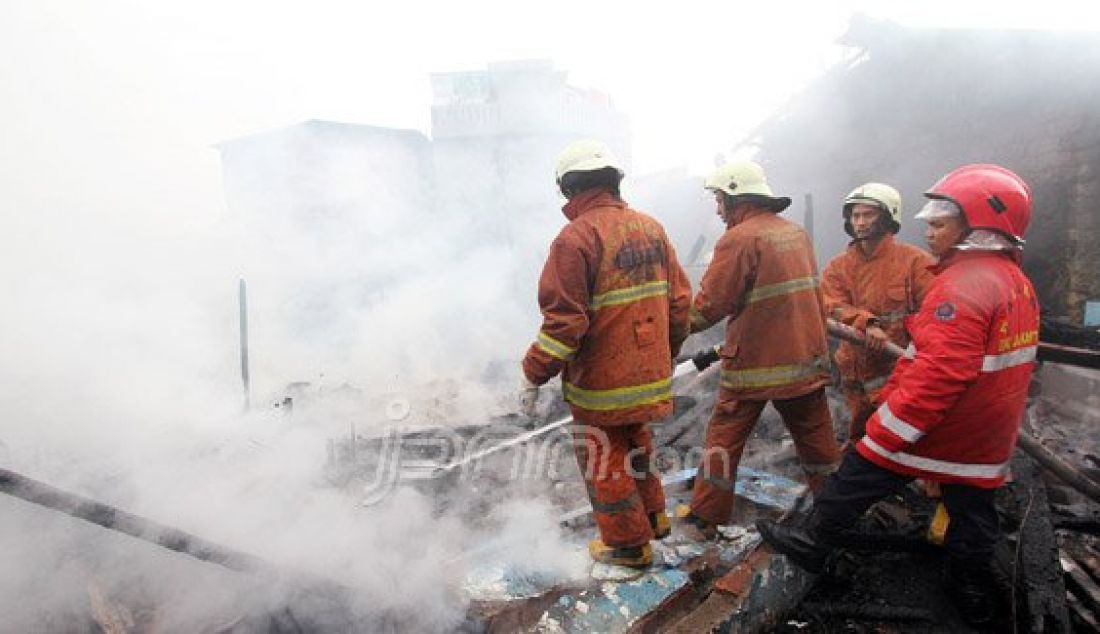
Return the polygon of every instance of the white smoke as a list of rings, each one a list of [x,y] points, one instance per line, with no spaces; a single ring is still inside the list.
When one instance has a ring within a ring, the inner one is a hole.
[[[577,552],[560,538],[550,507],[501,506],[486,526],[472,526],[461,507],[439,511],[437,501],[406,488],[376,506],[360,507],[361,491],[342,489],[325,478],[328,439],[385,428],[393,422],[385,407],[398,396],[411,403],[405,425],[483,422],[510,409],[520,359],[537,326],[533,269],[519,270],[542,254],[516,256],[512,245],[487,243],[458,218],[410,218],[381,236],[352,231],[307,240],[277,222],[259,229],[230,219],[178,236],[145,225],[85,219],[59,208],[47,215],[21,217],[18,229],[29,238],[4,252],[0,280],[7,302],[0,314],[0,443],[0,466],[271,561],[288,579],[231,572],[6,496],[0,496],[0,608],[13,631],[55,631],[84,626],[93,614],[155,623],[166,631],[211,631],[235,623],[244,631],[266,631],[272,620],[291,618],[329,628],[373,629],[384,624],[429,631],[453,627],[465,617],[467,565],[443,565],[483,542],[507,544],[502,561],[544,568],[550,579],[568,579],[576,570],[562,564]],[[254,410],[242,415],[237,350],[237,280],[248,267]],[[293,580],[318,577],[349,588],[346,598],[304,596]],[[294,380],[312,383],[292,416],[272,406]],[[517,239],[545,248],[562,218],[552,206],[546,218],[530,223],[542,233]],[[507,491],[490,499],[488,505],[509,504]]]

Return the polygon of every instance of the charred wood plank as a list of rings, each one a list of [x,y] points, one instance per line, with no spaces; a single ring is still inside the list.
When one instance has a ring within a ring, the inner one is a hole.
[[[714,589],[698,607],[683,618],[667,627],[668,632],[691,633],[719,631],[728,632],[759,632],[772,630],[801,599],[809,589],[814,576],[800,569],[784,557],[771,552],[770,548],[761,545],[732,570],[716,581]]]
[[[1053,454],[1027,433],[1021,429],[1017,443],[1018,447],[1029,455],[1059,478],[1095,502],[1100,502],[1100,486],[1081,471]]]
[[[1038,361],[1046,361],[1092,369],[1100,369],[1100,351],[1044,342],[1040,342],[1037,354]]]
[[[1016,451],[1010,463],[1014,481],[1004,488],[999,496],[998,507],[1007,524],[1016,532],[1011,564],[1008,569],[1014,590],[1014,611],[1018,623],[1027,625],[1020,631],[1043,632],[1070,632],[1069,616],[1065,602],[1065,587],[1058,555],[1058,546],[1050,519],[1049,504],[1038,463],[1025,453]]]
[[[1100,518],[1060,517],[1053,519],[1053,525],[1055,529],[1060,529],[1074,532],[1100,536]]]
[[[233,549],[109,505],[57,488],[7,469],[0,468],[0,492],[142,540],[158,546],[236,571],[263,575],[273,580],[284,580],[291,583],[298,589],[313,594],[317,593],[335,598],[348,596],[350,592],[348,588],[333,581],[304,572],[291,570],[274,564],[254,555]]]
[[[59,489],[9,470],[0,468],[0,492],[58,511],[114,531],[123,533],[168,549],[234,570],[245,572],[270,571],[272,566],[258,557],[222,546],[185,532],[122,510],[116,507]]]
[[[1067,593],[1067,603],[1070,610],[1071,619],[1075,621],[1080,631],[1091,631],[1095,632],[1100,631],[1100,622],[1093,611],[1088,609],[1076,596],[1071,593]]]
[[[1100,611],[1100,588],[1067,552],[1061,551],[1060,556],[1061,565],[1065,572],[1067,585],[1071,592],[1088,608],[1094,612]]]
[[[1085,544],[1080,543],[1078,540],[1065,540],[1062,546],[1062,551],[1069,556],[1081,567],[1087,572],[1094,581],[1100,582],[1100,556]]]
[[[869,604],[835,603],[824,603],[804,602],[801,606],[803,610],[824,618],[851,618],[872,621],[936,621],[931,611],[926,609],[901,606],[888,606]]]

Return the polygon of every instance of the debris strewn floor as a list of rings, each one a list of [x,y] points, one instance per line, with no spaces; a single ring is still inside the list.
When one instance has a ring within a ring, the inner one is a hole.
[[[471,609],[472,621],[490,631],[524,629],[539,632],[621,632],[667,626],[689,613],[725,574],[750,560],[761,548],[759,536],[754,529],[747,529],[738,524],[721,527],[719,540],[699,544],[682,535],[676,527],[669,538],[654,544],[655,564],[646,571],[599,564],[592,565],[586,578],[568,586],[543,587],[541,592],[534,592],[529,578],[511,577],[505,572],[476,573],[466,579],[470,595],[476,598]],[[738,491],[745,516],[779,517],[801,499],[804,485],[784,477],[753,469],[743,469],[740,475]],[[688,498],[690,480],[671,474],[665,481],[681,481],[680,485],[669,486],[670,507]],[[767,604],[767,599],[754,595],[769,586],[765,582],[746,589],[744,600]],[[584,541],[577,541],[578,552],[585,549]]]

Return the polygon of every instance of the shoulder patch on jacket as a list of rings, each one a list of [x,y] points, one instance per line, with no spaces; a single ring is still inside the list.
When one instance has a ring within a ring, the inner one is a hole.
[[[936,307],[935,314],[936,318],[941,321],[949,321],[954,319],[956,315],[956,305],[949,301],[945,301]]]

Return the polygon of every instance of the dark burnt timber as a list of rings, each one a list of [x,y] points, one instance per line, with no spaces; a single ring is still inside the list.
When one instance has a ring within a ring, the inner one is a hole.
[[[921,608],[897,607],[864,604],[822,603],[804,602],[800,608],[807,612],[818,615],[823,618],[832,618],[855,619],[870,621],[889,621],[893,622],[916,621],[936,621],[929,610]]]
[[[872,551],[867,544],[888,544],[877,537],[883,532],[919,535],[925,532],[932,502],[915,493],[891,502],[912,509],[910,514],[889,514],[898,519],[898,526],[879,526],[873,512],[865,516],[854,532],[869,535],[859,553],[842,557],[832,574],[817,576],[804,602],[786,616],[776,631],[810,633],[852,632],[853,622],[859,625],[854,631],[937,632],[970,632],[955,612],[943,582],[944,555],[936,549],[924,548],[906,553],[889,550]],[[998,549],[997,563],[1000,595],[999,619],[992,631],[1017,632],[1069,632],[1071,627],[1066,604],[1066,591],[1045,490],[1038,465],[1022,452],[1017,452],[1012,461],[1013,481],[999,492],[997,504],[1005,537]]]
[[[1054,528],[1081,533],[1086,533],[1095,536],[1100,536],[1100,519],[1092,518],[1060,517],[1053,520]],[[1100,573],[1100,566],[1097,566],[1098,573]]]
[[[256,573],[273,571],[274,567],[258,557],[222,546],[188,533],[127,512],[110,505],[98,502],[51,486],[6,469],[0,469],[0,491],[21,499],[154,544],[184,554],[240,572]]]
[[[912,488],[899,497],[883,502],[891,509],[872,509],[846,537],[855,546],[842,555],[831,572],[817,576],[807,574],[762,546],[714,583],[712,590],[705,598],[692,597],[687,606],[662,606],[679,617],[670,621],[666,615],[653,615],[645,625],[660,624],[659,631],[686,632],[787,632],[792,633],[889,632],[947,633],[971,631],[956,614],[949,595],[950,589],[943,587],[945,556],[941,548],[924,541],[935,502]],[[1012,462],[1013,482],[999,490],[997,504],[1005,536],[998,548],[999,621],[991,631],[1044,633],[1072,631],[1062,567],[1051,522],[1049,504],[1039,466],[1025,453],[1017,452]],[[1096,587],[1085,579],[1095,573],[1091,559],[1085,562],[1076,573],[1075,586]],[[1091,600],[1099,591],[1073,601],[1092,607]],[[1092,611],[1073,614],[1079,622],[1088,622]],[[651,627],[639,627],[634,631],[658,631]]]
[[[1096,582],[1100,577],[1100,553],[1095,540],[1079,540],[1067,539],[1061,538],[1060,558],[1066,573],[1066,582],[1068,591],[1067,602],[1076,631],[1094,632],[1099,631],[1097,614],[1100,614],[1100,588]]]
[[[1039,361],[1051,362],[1091,369],[1100,369],[1100,351],[1044,342],[1040,342],[1037,357]]]
[[[1100,351],[1100,329],[1093,327],[1083,327],[1063,319],[1054,318],[1044,313],[1041,318],[1040,331],[1040,340],[1048,343],[1070,348]]]
[[[1065,600],[1066,590],[1050,513],[1050,505],[1040,466],[1031,455],[1018,451],[1012,461],[1013,482],[1002,489],[998,504],[1002,523],[1012,555],[1007,563],[1002,563],[1015,590],[1012,614],[1016,616],[1017,632],[1067,632],[1071,628]],[[1002,557],[1009,552],[1002,548]]]
[[[298,571],[287,570],[256,556],[221,545],[183,531],[67,491],[62,490],[7,469],[0,468],[0,492],[72,516],[113,531],[119,532],[173,551],[238,572],[260,575],[270,580],[284,582],[312,596],[322,596],[339,602],[351,592],[348,588],[333,581]]]
[[[1100,502],[1100,486],[1081,471],[1056,456],[1041,445],[1025,431],[1021,430],[1017,443],[1019,448],[1025,451],[1044,467],[1063,481],[1095,502]]]
[[[247,615],[237,629],[227,629],[223,631],[261,631],[297,634],[303,632],[340,631],[401,631],[403,620],[384,612],[365,617],[352,610],[353,592],[349,587],[313,574],[277,565],[259,557],[218,544],[189,533],[49,485],[9,470],[0,468],[0,492],[23,500],[156,545],[236,572],[257,575],[285,593],[285,604],[267,615]]]

